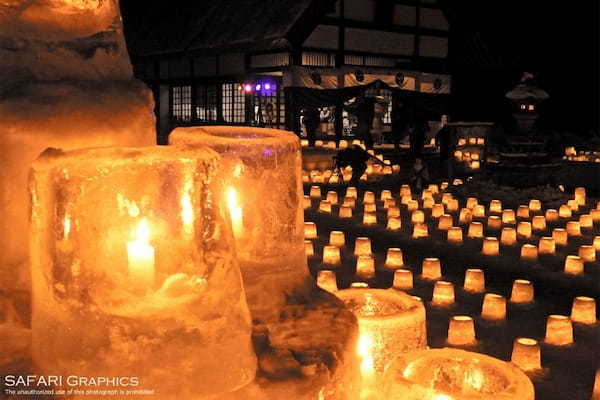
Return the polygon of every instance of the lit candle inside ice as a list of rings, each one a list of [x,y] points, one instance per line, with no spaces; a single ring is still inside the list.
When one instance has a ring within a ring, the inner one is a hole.
[[[243,212],[242,208],[239,204],[238,196],[237,191],[231,186],[227,188],[226,198],[232,225],[234,236],[237,240],[241,237],[243,232]]]
[[[142,218],[136,229],[135,240],[128,242],[127,245],[129,276],[136,286],[151,288],[154,284],[155,272],[155,255],[154,248],[149,244],[150,230],[146,218]]]

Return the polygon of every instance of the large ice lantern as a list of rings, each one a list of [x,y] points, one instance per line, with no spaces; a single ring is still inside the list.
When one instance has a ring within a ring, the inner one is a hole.
[[[221,155],[223,162],[220,176],[225,184],[226,201],[231,215],[238,256],[250,309],[255,320],[268,320],[276,316],[290,297],[301,296],[313,285],[308,270],[304,246],[304,227],[303,220],[300,140],[294,133],[280,130],[243,127],[201,127],[177,128],[171,134],[169,140],[170,144],[183,144],[191,146],[206,146],[213,149]]]
[[[55,375],[104,376],[139,376],[139,389],[153,390],[160,399],[191,399],[233,391],[253,380],[257,363],[251,342],[251,323],[236,259],[230,223],[223,191],[217,178],[219,156],[210,149],[184,149],[172,146],[139,148],[99,148],[65,152],[48,148],[33,165],[29,181],[32,200],[31,255],[33,292],[32,317],[32,350],[34,360],[43,372]]]

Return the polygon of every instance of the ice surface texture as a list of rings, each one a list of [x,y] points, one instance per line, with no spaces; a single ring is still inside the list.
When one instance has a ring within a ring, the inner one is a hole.
[[[85,149],[66,152],[49,148],[33,165],[30,182],[32,202],[31,251],[33,294],[32,314],[33,358],[43,371],[54,374],[92,376],[140,376],[140,389],[154,390],[160,399],[188,399],[232,391],[254,379],[256,360],[251,342],[251,323],[235,253],[229,217],[223,201],[223,191],[217,176],[219,155],[208,149],[186,149],[167,147]],[[146,247],[145,256],[150,262],[136,264],[130,246],[134,242]]]
[[[514,365],[486,355],[455,349],[444,348],[413,352],[398,358],[390,365],[385,376],[385,385],[383,398],[390,400],[412,400],[433,399],[437,395],[459,400],[485,400],[489,399],[510,400],[514,399],[527,400],[534,400],[534,387],[528,377]]]
[[[236,245],[249,305],[254,318],[259,320],[276,318],[287,297],[308,292],[310,285],[314,286],[309,275],[304,248],[300,142],[297,136],[291,132],[281,130],[241,127],[209,127],[177,128],[171,134],[169,140],[171,144],[182,144],[190,146],[206,146],[218,152],[224,159],[220,177],[228,188],[234,188],[237,194],[243,222],[236,240]]]
[[[104,146],[142,146],[155,144],[155,123],[151,93],[141,82],[134,80],[122,32],[117,1],[75,0],[29,1],[11,0],[0,0],[0,142],[2,149],[0,160],[0,236],[3,240],[0,255],[0,284],[4,290],[14,290],[19,273],[21,288],[29,289],[27,260],[28,254],[27,230],[29,205],[27,193],[27,174],[32,161],[46,148],[55,147],[67,150],[85,147]]]

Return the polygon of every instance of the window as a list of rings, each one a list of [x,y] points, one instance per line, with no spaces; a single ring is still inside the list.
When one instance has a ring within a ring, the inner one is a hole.
[[[312,52],[302,52],[302,65],[309,66],[320,66],[335,67],[335,55],[333,54]]]
[[[210,85],[206,86],[202,85],[196,87],[196,119],[202,122],[213,122],[217,121],[217,87],[214,85]]]
[[[370,88],[365,91],[365,97],[372,97],[379,96],[383,97],[387,105],[387,110],[383,117],[383,124],[391,124],[392,106],[392,91],[388,89],[380,89],[378,90],[374,88]]]
[[[222,96],[223,118],[226,122],[233,123],[245,123],[245,96],[242,88],[242,84],[236,83],[228,83],[222,85]]]
[[[191,97],[191,86],[172,86],[172,116],[173,120],[183,122],[191,121],[192,112]]]
[[[279,93],[279,122],[283,127],[285,124],[285,100],[284,89],[282,85],[279,85],[278,91]]]

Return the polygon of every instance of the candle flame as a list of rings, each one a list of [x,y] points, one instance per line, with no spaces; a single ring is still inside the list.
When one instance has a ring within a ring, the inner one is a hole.
[[[137,242],[144,243],[148,243],[150,238],[150,230],[148,222],[146,218],[142,218],[142,219],[139,223],[136,229],[135,236],[135,241]]]
[[[180,204],[181,208],[181,216],[183,224],[183,228],[185,232],[190,235],[193,234],[194,212],[192,204],[191,196],[192,184],[188,179],[184,187],[184,193],[182,196]]]
[[[64,219],[63,224],[63,235],[64,239],[68,239],[71,229],[71,219],[69,215],[70,214],[67,214]]]
[[[242,218],[243,218],[242,209],[239,204],[237,192],[232,186],[228,186],[226,193],[227,203],[229,211],[233,229],[235,238],[239,238],[241,236],[243,223]]]
[[[357,349],[357,354],[362,358],[360,368],[362,374],[368,373],[372,373],[374,369],[374,363],[372,353],[374,342],[370,335],[366,334],[360,334]]]

